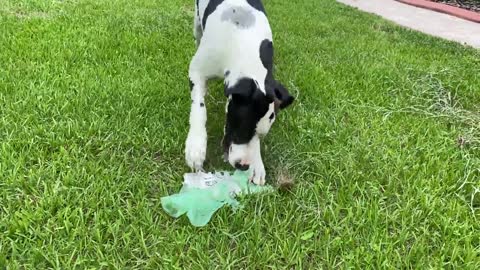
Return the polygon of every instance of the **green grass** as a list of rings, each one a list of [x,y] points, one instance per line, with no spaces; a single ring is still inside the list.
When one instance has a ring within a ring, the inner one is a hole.
[[[0,0],[0,269],[92,269],[168,269],[172,268],[217,269],[447,268],[480,269],[480,51],[401,28],[379,18],[327,0],[265,1],[275,35],[277,75],[297,97],[295,105],[282,113],[266,140],[264,158],[270,183],[274,183],[276,171],[281,168],[295,179],[296,185],[292,192],[267,194],[242,199],[244,208],[236,213],[227,208],[220,210],[208,226],[199,229],[191,226],[185,218],[175,220],[164,214],[159,198],[179,190],[186,167],[183,152],[190,103],[187,74],[188,63],[195,50],[192,32],[193,1],[189,0],[69,0]],[[206,169],[229,169],[221,160],[220,141],[222,134],[224,100],[221,83],[211,83],[207,103],[209,115],[209,151]]]

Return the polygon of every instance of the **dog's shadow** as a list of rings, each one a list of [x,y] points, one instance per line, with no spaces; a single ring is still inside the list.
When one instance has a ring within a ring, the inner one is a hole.
[[[223,158],[223,152],[222,141],[224,133],[224,128],[226,116],[225,112],[226,98],[224,95],[224,86],[222,80],[211,80],[208,84],[208,91],[206,99],[207,113],[207,132],[208,136],[207,147],[207,156],[204,165],[204,169],[207,171],[231,170],[232,168]]]

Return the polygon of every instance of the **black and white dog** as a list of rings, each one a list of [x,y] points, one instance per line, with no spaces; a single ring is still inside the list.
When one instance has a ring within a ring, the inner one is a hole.
[[[197,50],[189,66],[189,73],[192,102],[190,116],[190,128],[186,142],[185,156],[187,164],[194,170],[201,170],[206,154],[207,143],[205,95],[207,91],[207,80],[211,78],[224,78],[225,94],[228,99],[226,107],[226,121],[223,142],[225,158],[233,167],[243,170],[250,169],[250,180],[259,185],[264,185],[266,175],[260,148],[260,137],[267,134],[279,110],[285,108],[292,103],[294,99],[283,85],[274,79],[273,68],[273,47],[271,30],[264,7],[260,0],[196,0],[194,24],[194,34],[197,45]]]

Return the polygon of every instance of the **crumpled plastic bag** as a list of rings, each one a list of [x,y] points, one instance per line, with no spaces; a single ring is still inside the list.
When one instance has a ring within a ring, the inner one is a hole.
[[[161,203],[164,210],[172,217],[177,218],[186,214],[190,222],[193,226],[200,227],[204,226],[208,223],[215,212],[225,205],[230,205],[234,210],[239,208],[240,204],[235,198],[240,195],[269,191],[273,191],[272,186],[258,186],[249,182],[247,172],[237,170],[232,175],[227,172],[205,173],[201,172],[197,173],[188,173],[184,175],[184,183],[179,193],[161,198]]]

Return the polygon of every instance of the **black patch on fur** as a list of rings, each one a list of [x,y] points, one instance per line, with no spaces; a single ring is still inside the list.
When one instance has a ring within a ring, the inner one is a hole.
[[[202,20],[202,26],[204,30],[205,28],[206,22],[209,15],[211,14],[216,10],[217,6],[221,4],[224,0],[210,0],[205,10]]]
[[[202,102],[201,104],[200,102],[200,106],[203,107],[206,105]]]
[[[273,120],[275,116],[275,112],[272,112],[270,116],[269,117],[270,122],[272,120]]]
[[[256,126],[259,121],[267,112],[269,108],[269,104],[273,101],[260,90],[254,80],[249,78],[241,78],[234,86],[225,88],[225,92],[227,96],[231,95],[231,99],[228,105],[226,124],[225,131],[225,136],[223,141],[224,149],[228,149],[232,143],[239,144],[244,144],[249,142],[255,134]]]
[[[230,75],[230,71],[228,69],[226,72],[225,70],[224,76],[227,77]]]
[[[197,18],[201,17],[200,16],[199,5],[199,0],[196,0],[196,6],[197,14]]]
[[[263,65],[267,70],[267,74],[266,81],[269,80],[273,80],[273,62],[274,50],[272,41],[268,40],[269,39],[265,39],[261,42],[259,51],[260,55],[260,58]]]
[[[194,83],[190,80],[189,79],[189,83],[190,91],[194,90],[193,89]]]
[[[250,5],[259,11],[265,14],[266,15],[265,9],[261,1],[262,0],[247,0],[248,4]]]
[[[224,90],[225,96],[236,95],[239,97],[243,97],[248,98],[256,87],[256,85],[253,79],[247,78],[240,78],[233,86],[229,87],[225,86]]]

